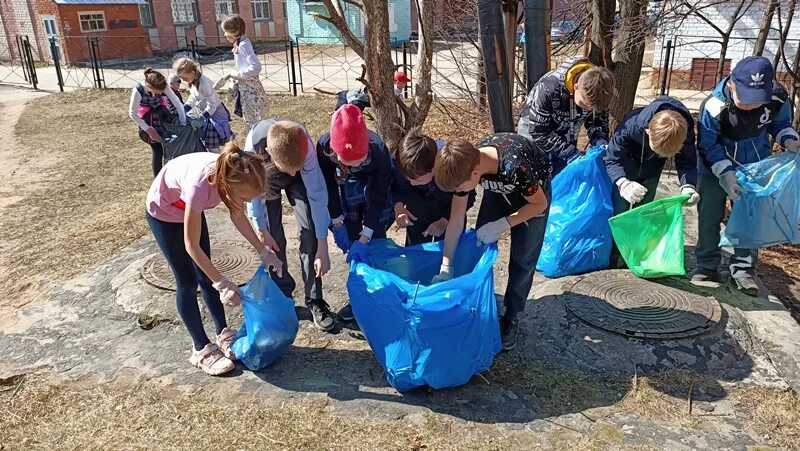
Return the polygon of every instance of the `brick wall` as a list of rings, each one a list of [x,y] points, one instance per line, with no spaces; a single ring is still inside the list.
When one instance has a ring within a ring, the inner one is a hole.
[[[99,38],[99,56],[103,61],[126,60],[149,57],[152,53],[148,31],[141,26],[138,5],[134,4],[115,5],[62,5],[58,6],[63,33],[62,42],[66,60],[71,63],[88,61],[90,53],[87,38]],[[105,14],[106,31],[94,32],[81,32],[78,13],[100,11]]]
[[[663,67],[662,49],[668,39],[672,39],[674,56],[672,68],[675,72],[671,79],[676,80],[676,73],[682,79],[687,77],[692,65],[692,60],[696,58],[719,58],[720,47],[718,43],[704,41],[719,39],[719,34],[707,24],[694,15],[689,15],[684,21],[666,24],[661,29],[657,38],[653,64],[654,68]],[[764,7],[763,3],[754,2],[747,14],[736,25],[726,53],[726,59],[730,59],[733,66],[743,58],[752,54],[753,49]],[[733,14],[737,1],[703,8],[702,4],[708,1],[704,0],[701,4],[701,10],[704,15],[723,28],[725,28]],[[800,22],[796,20],[792,24],[785,49],[787,58],[790,62],[794,57],[800,38]],[[779,46],[777,30],[773,30],[765,47],[764,56],[772,60]],[[777,28],[777,18],[772,25]]]
[[[158,41],[157,50],[162,51],[173,51],[177,49],[179,45],[172,12],[171,0],[151,0],[155,24],[158,31]],[[179,44],[184,45],[184,43]]]

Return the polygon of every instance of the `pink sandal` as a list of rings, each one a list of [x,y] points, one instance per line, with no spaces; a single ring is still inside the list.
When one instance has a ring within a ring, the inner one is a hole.
[[[218,376],[226,373],[234,369],[235,365],[231,360],[227,358],[216,344],[208,343],[201,351],[192,350],[192,354],[189,360],[192,365],[203,370],[207,374],[214,376]]]
[[[231,350],[231,346],[234,340],[238,330],[226,327],[217,336],[216,340],[216,344],[222,352],[229,360],[233,361],[237,360],[236,356]]]

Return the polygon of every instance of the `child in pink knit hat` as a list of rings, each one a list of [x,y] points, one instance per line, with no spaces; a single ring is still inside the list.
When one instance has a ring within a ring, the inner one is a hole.
[[[392,205],[389,190],[392,179],[391,159],[387,146],[377,134],[367,128],[360,108],[351,104],[344,104],[332,115],[330,131],[321,136],[317,144],[318,159],[327,185],[329,196],[328,208],[332,219],[331,229],[337,246],[344,252],[348,252],[353,241],[358,240],[365,243],[374,238],[385,238],[387,230],[393,219]],[[341,320],[350,322],[353,318],[349,303],[337,313]]]

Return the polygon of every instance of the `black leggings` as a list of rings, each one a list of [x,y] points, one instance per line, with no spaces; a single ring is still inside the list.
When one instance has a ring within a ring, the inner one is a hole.
[[[227,325],[224,309],[219,297],[219,293],[214,289],[211,281],[194,262],[186,250],[183,237],[184,231],[184,223],[170,223],[158,220],[147,213],[146,218],[157,243],[172,271],[175,278],[177,287],[176,298],[178,312],[186,327],[192,339],[195,350],[202,350],[204,346],[210,342],[205,332],[198,304],[196,291],[198,284],[218,335]],[[210,241],[205,218],[202,214],[200,247],[210,258]]]
[[[161,170],[163,166],[164,153],[162,143],[152,143],[150,144],[152,151],[152,165],[153,177],[155,178]]]

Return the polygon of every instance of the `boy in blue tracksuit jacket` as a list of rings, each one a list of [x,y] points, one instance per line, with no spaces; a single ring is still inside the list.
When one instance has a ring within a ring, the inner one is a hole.
[[[797,151],[800,144],[800,138],[792,126],[792,107],[785,89],[775,82],[773,69],[770,61],[762,57],[752,56],[743,59],[735,66],[729,77],[720,82],[701,107],[698,131],[698,150],[700,158],[698,165],[700,175],[699,188],[701,199],[698,205],[699,223],[699,236],[696,251],[698,267],[692,281],[718,281],[718,268],[722,258],[719,247],[720,225],[725,215],[726,197],[735,202],[740,197],[735,171],[738,166],[759,161],[772,154],[772,137],[779,146],[791,151]],[[758,253],[756,249],[735,249],[730,262],[730,273],[740,291],[755,296],[759,292],[754,276]]]
[[[687,206],[693,206],[698,202],[699,196],[696,190],[697,180],[697,152],[695,143],[694,120],[689,111],[680,101],[667,96],[661,96],[645,107],[634,109],[626,115],[618,126],[609,144],[605,158],[606,170],[612,182],[612,201],[615,215],[650,202],[654,199],[663,167],[668,158],[674,157],[681,187],[681,193],[690,196]],[[624,263],[615,244],[612,250],[610,266],[625,268]]]
[[[406,230],[405,246],[409,246],[443,239],[451,211],[453,193],[442,191],[433,179],[433,169],[436,156],[444,144],[444,141],[436,141],[414,128],[406,135],[398,152],[393,160],[393,171],[392,194],[394,205],[395,223]],[[468,195],[467,209],[471,208],[477,195],[473,189]]]

